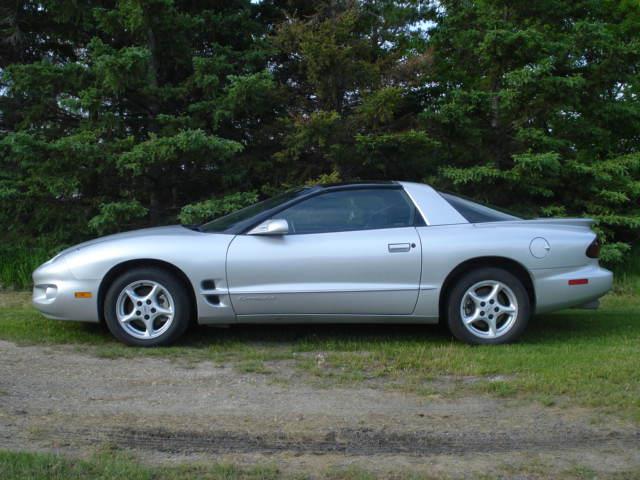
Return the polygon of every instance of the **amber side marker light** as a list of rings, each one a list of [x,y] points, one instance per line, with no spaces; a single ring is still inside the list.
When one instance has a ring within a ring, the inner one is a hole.
[[[571,285],[581,285],[588,284],[589,282],[589,280],[585,278],[581,279],[572,279],[568,280],[568,284]]]
[[[92,293],[90,292],[75,292],[74,295],[75,298],[92,298]]]

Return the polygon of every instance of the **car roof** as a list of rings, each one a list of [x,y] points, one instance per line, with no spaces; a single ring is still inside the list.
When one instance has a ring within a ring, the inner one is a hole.
[[[348,189],[352,188],[356,189],[361,188],[401,188],[401,185],[397,181],[383,180],[362,180],[360,181],[342,182],[318,184],[313,187],[315,189],[331,190],[338,189]]]

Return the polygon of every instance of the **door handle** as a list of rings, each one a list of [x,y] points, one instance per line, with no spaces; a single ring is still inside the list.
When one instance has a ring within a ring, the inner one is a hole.
[[[407,252],[411,249],[411,244],[409,243],[392,243],[388,244],[388,251],[391,253]]]

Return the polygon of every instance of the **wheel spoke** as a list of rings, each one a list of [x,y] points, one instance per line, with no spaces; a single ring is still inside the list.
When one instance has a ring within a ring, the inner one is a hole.
[[[488,318],[483,320],[488,324],[488,328],[489,330],[488,332],[490,337],[495,337],[497,332],[496,325],[496,318]]]
[[[467,294],[473,301],[476,305],[479,305],[480,303],[481,302],[485,300],[486,299],[479,297],[475,291],[469,291]]]
[[[155,330],[154,330],[153,326],[154,320],[152,319],[143,319],[143,322],[145,326],[145,334],[143,334],[147,337],[152,337]]]
[[[128,323],[139,318],[139,317],[136,313],[135,307],[130,313],[123,316],[119,316],[118,318],[121,323]]]
[[[499,283],[495,283],[492,288],[491,292],[487,295],[486,299],[490,301],[492,299],[497,301],[497,297],[499,292],[501,288],[501,284]]]
[[[480,318],[479,310],[477,308],[472,315],[463,319],[465,324],[470,324],[476,321]]]
[[[134,289],[130,287],[127,287],[129,288],[125,289],[125,293],[134,304],[135,306],[136,302],[143,300],[142,299],[138,294],[137,295]]]
[[[512,314],[516,312],[516,310],[514,306],[510,305],[506,306],[500,305],[501,311],[503,313],[508,314]]]
[[[150,300],[154,303],[156,303],[155,298],[158,293],[159,293],[160,289],[160,287],[156,284],[154,284],[149,292],[144,298],[144,300]]]
[[[167,308],[161,305],[158,305],[155,307],[157,315],[170,315],[174,312],[173,311],[171,308]]]

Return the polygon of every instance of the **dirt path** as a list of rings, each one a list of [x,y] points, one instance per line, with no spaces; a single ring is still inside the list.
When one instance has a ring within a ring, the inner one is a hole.
[[[0,341],[0,448],[86,452],[105,443],[132,450],[143,459],[154,462],[211,459],[244,463],[267,461],[292,470],[315,470],[319,468],[355,465],[382,474],[402,470],[463,475],[473,472],[495,472],[531,465],[544,465],[551,472],[580,465],[603,473],[640,468],[640,434],[637,427],[611,419],[604,419],[582,409],[564,410],[482,396],[435,400],[372,387],[316,388],[283,363],[277,383],[268,375],[246,374],[207,362],[188,367],[169,360],[150,358],[105,360],[59,348],[23,347]]]

